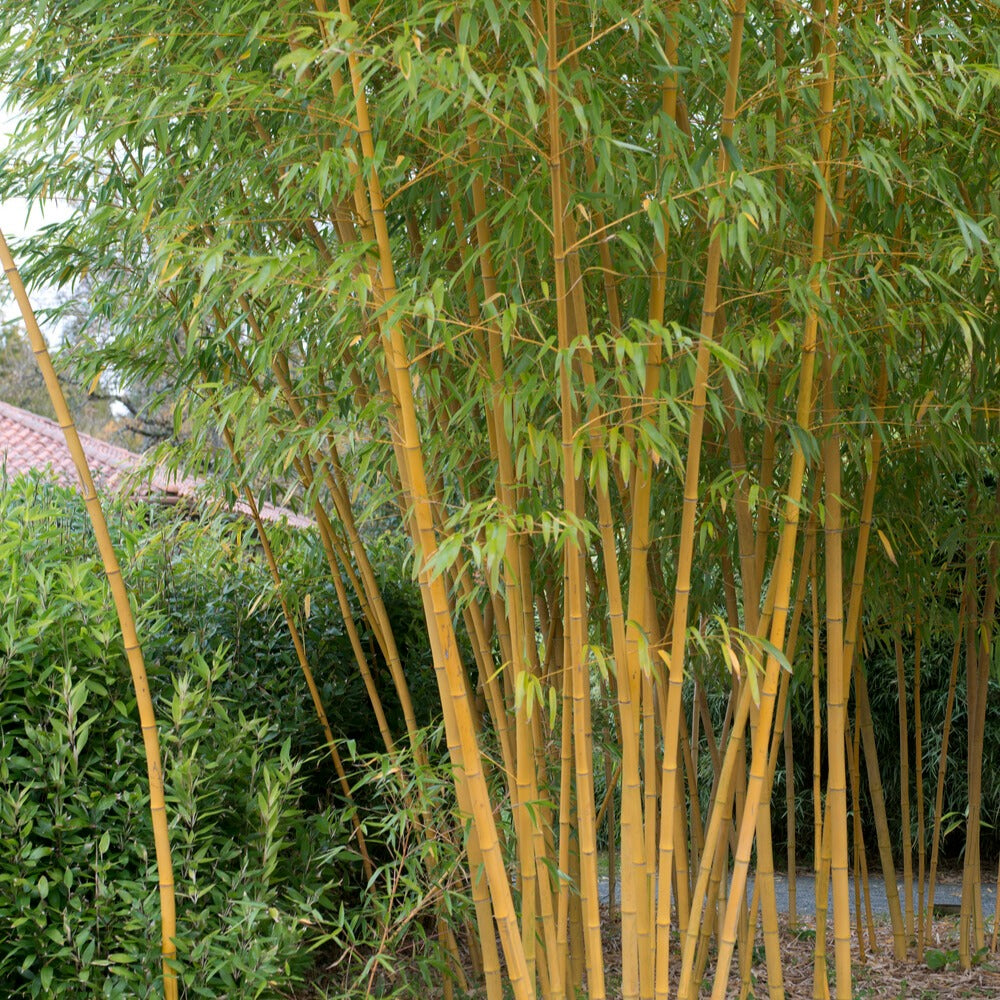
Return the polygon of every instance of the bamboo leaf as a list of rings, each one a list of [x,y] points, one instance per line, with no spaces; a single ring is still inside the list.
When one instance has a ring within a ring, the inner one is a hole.
[[[891,545],[887,536],[881,529],[877,529],[877,533],[888,558],[894,566],[898,566],[898,564]]]
[[[756,672],[754,669],[748,669],[747,674],[747,681],[750,687],[751,695],[755,705],[759,708],[761,695]]]
[[[742,672],[738,658],[732,648],[728,643],[723,643],[723,650],[728,660],[732,674],[739,680],[742,676]]]
[[[721,143],[727,155],[729,160],[737,170],[743,170],[742,159],[735,144],[729,136],[723,135],[721,138]]]

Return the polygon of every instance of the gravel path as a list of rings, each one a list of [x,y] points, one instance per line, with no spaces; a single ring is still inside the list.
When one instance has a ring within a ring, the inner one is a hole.
[[[812,873],[799,873],[796,879],[796,908],[798,918],[815,918],[815,881]],[[952,875],[938,881],[935,893],[935,906],[942,905],[958,906],[961,899],[961,882]],[[884,880],[880,876],[872,874],[869,878],[872,911],[875,916],[888,916],[888,905]],[[784,874],[775,874],[775,889],[778,908],[781,913],[788,914],[788,877]],[[996,900],[996,882],[982,885],[983,910],[988,918],[995,912]],[[609,891],[608,879],[602,878],[599,886],[602,902],[607,902]],[[832,921],[832,894],[828,893],[828,919]],[[901,907],[904,903],[902,882],[898,882]],[[852,877],[851,882],[851,904],[854,908],[854,886]],[[748,882],[748,891],[752,892],[753,883],[752,878]],[[616,886],[616,895],[620,900],[620,886]],[[916,893],[914,889],[914,910],[917,904]]]
[[[797,915],[801,917],[815,917],[815,881],[812,873],[801,873],[796,876],[796,901]],[[874,874],[868,878],[873,915],[888,916],[889,912],[884,879]],[[961,900],[961,881],[950,880],[938,882],[935,892],[935,905],[959,905]],[[786,874],[775,874],[775,890],[779,912],[788,913],[788,879]],[[983,908],[986,915],[993,915],[996,901],[996,883],[982,885]],[[897,881],[900,905],[904,907],[904,895],[902,881]],[[832,920],[832,892],[828,891],[828,919]],[[852,911],[854,906],[854,881],[851,877],[850,886]],[[917,894],[914,886],[914,910],[917,905]]]

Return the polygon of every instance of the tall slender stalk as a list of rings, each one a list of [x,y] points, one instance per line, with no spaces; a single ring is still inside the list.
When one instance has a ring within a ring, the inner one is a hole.
[[[914,917],[911,823],[909,788],[909,755],[907,693],[900,626],[897,621],[892,638],[896,665],[899,737],[900,787],[900,804],[902,820],[901,839],[904,887],[904,913],[906,938],[908,943],[913,940],[915,928]]]
[[[913,682],[915,745],[914,750],[915,772],[918,863],[917,886],[917,955],[923,955],[926,925],[924,908],[926,861],[926,833],[925,826],[922,709],[921,690],[922,642],[921,614],[918,594],[918,601],[914,622],[914,677]]]
[[[37,364],[81,482],[84,501],[93,529],[118,616],[136,698],[145,750],[159,887],[163,965],[163,989],[165,1000],[177,1000],[178,980],[171,961],[176,957],[176,917],[175,890],[164,792],[163,771],[156,721],[142,652],[127,591],[84,451],[24,285],[2,232],[0,232],[0,262],[19,307]]]
[[[669,672],[662,772],[662,797],[656,937],[655,997],[659,1000],[667,996],[669,980],[670,908],[672,871],[675,853],[673,815],[677,785],[677,739],[684,674],[692,562],[698,501],[702,438],[704,430],[710,346],[715,332],[722,250],[721,237],[715,234],[709,245],[687,446],[681,525],[677,551],[677,574],[674,595],[673,628],[669,659]],[[729,160],[726,144],[731,142],[735,120],[746,0],[734,0],[716,176],[723,183]]]
[[[549,165],[552,200],[553,251],[559,352],[559,402],[561,421],[563,500],[571,527],[564,545],[568,589],[565,605],[565,633],[569,640],[567,668],[572,677],[575,760],[582,913],[589,993],[598,1000],[603,1000],[605,993],[599,906],[594,801],[590,684],[586,650],[588,641],[582,541],[578,526],[583,512],[579,502],[579,481],[575,478],[573,452],[576,430],[576,404],[571,384],[572,348],[570,337],[570,294],[567,280],[564,179],[562,165],[562,130],[558,79],[560,35],[556,0],[547,0],[545,15],[547,56],[546,96],[549,139]]]

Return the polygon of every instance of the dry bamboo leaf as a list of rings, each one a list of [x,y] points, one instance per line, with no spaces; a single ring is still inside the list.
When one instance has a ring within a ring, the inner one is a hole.
[[[170,263],[168,258],[168,265],[165,265],[158,282],[160,287],[170,283],[181,271],[183,269],[183,265],[177,265],[173,270],[167,271],[167,267]]]
[[[924,397],[918,409],[916,416],[916,422],[919,424],[925,415],[935,394],[934,389],[930,389]]]
[[[261,591],[251,604],[247,612],[249,616],[253,615],[267,596],[267,591]]]
[[[894,566],[898,566],[898,564],[891,545],[886,535],[881,529],[877,529],[877,533],[880,539],[888,557]]]
[[[724,644],[723,649],[730,663],[733,674],[738,678],[742,678],[742,673],[738,658],[729,644]]]

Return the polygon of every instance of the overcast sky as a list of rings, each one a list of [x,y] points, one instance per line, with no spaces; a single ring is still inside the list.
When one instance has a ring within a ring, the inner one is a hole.
[[[41,225],[64,218],[68,215],[67,211],[52,203],[46,207],[43,215],[36,206],[28,219],[28,204],[22,199],[12,199],[5,203],[0,203],[0,227],[8,240],[20,238],[38,229]],[[0,100],[0,148],[6,149],[15,118],[2,107],[4,101]]]
[[[22,199],[11,199],[0,203],[0,228],[11,247],[18,264],[15,242],[20,239],[37,231],[41,226],[59,221],[68,217],[69,211],[66,207],[50,201],[42,212],[36,204],[29,214],[27,203]],[[6,281],[1,281],[0,286],[0,300],[4,321],[17,318],[21,315],[13,299]],[[6,148],[12,123],[11,117],[0,106],[0,148]],[[31,293],[33,308],[39,309],[52,302],[54,291],[42,289]],[[39,316],[40,324],[51,342],[51,330],[46,329],[44,320]]]

